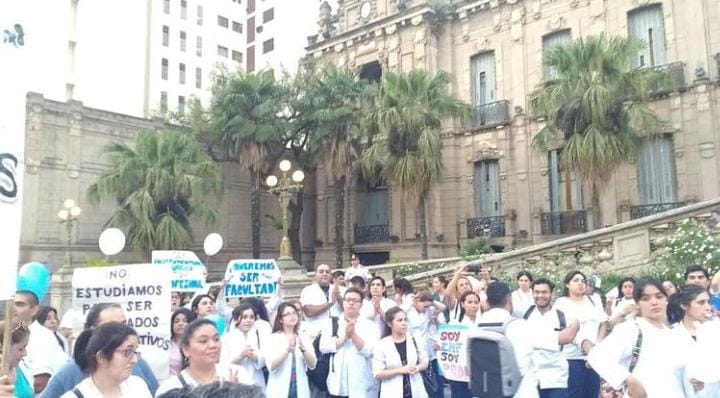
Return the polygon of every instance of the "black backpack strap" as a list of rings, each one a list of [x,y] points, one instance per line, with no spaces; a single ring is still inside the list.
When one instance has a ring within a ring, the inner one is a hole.
[[[594,301],[590,295],[586,295],[586,296],[593,306],[595,305]]]
[[[338,337],[339,319],[338,317],[331,317],[332,331],[332,337]]]
[[[259,336],[259,332],[256,328],[256,334],[258,346],[258,350],[262,349],[261,348],[260,338]]]
[[[632,350],[632,356],[628,370],[631,374],[632,373],[637,364],[641,351],[642,344],[643,340],[643,334],[641,329],[639,325],[635,322],[638,329],[638,335],[634,346]]]
[[[492,323],[480,323],[476,326],[479,327],[500,327],[504,326],[504,323],[499,322],[496,322]]]
[[[79,398],[85,398],[84,396],[77,387],[76,387],[72,389],[73,394],[74,394]]]
[[[411,338],[415,349],[416,351],[416,365],[419,365],[420,361],[419,360],[420,355],[419,354],[418,346],[414,337],[415,336],[410,335]]]
[[[536,307],[536,305],[531,305],[525,313],[524,313],[523,317],[526,321],[527,320]]]
[[[181,372],[179,373],[178,374],[178,378],[183,388],[186,388],[188,385],[187,381],[186,381]]]
[[[567,326],[567,322],[566,317],[563,311],[559,310],[556,310],[559,322],[559,327],[561,330],[566,328]]]

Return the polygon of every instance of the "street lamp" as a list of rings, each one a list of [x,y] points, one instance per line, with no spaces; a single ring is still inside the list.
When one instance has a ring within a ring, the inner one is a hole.
[[[290,160],[285,159],[280,161],[278,167],[281,172],[281,176],[269,175],[265,181],[269,188],[268,191],[273,194],[278,196],[282,209],[282,215],[283,235],[280,247],[280,259],[290,259],[292,256],[291,251],[291,247],[288,235],[288,207],[293,194],[297,193],[302,187],[302,183],[305,177],[304,172],[298,168],[290,174],[293,165]]]
[[[69,269],[72,265],[71,247],[72,231],[74,226],[82,212],[81,208],[77,206],[75,201],[72,199],[66,199],[63,204],[63,208],[57,213],[60,222],[65,224],[67,233],[66,240],[65,267]]]

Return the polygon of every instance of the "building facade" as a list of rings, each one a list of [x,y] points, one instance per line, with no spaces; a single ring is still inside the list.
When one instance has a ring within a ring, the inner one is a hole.
[[[182,111],[190,97],[197,97],[205,102],[209,101],[212,74],[218,64],[232,70],[241,67],[244,57],[244,31],[245,7],[237,0],[206,1],[198,0],[91,1],[81,0],[26,0],[12,5],[18,9],[12,11],[22,17],[26,34],[28,53],[27,72],[36,77],[25,91],[42,93],[47,98],[59,101],[80,101],[92,108],[141,117],[160,114],[162,110]]]
[[[714,198],[720,194],[720,103],[720,63],[720,6],[711,0],[460,0],[442,8],[423,0],[345,0],[334,13],[321,5],[319,35],[310,41],[309,55],[328,58],[339,65],[359,69],[362,77],[377,78],[385,71],[443,70],[453,74],[452,93],[472,105],[472,117],[467,121],[446,124],[442,132],[445,173],[441,182],[433,188],[427,206],[430,257],[452,256],[461,245],[479,236],[505,248],[526,246],[596,228],[588,214],[591,206],[590,189],[572,174],[561,170],[558,160],[558,146],[544,154],[530,147],[531,140],[544,125],[528,113],[528,94],[546,79],[552,79],[554,71],[543,67],[543,53],[553,46],[584,36],[602,34],[637,37],[650,45],[632,59],[636,67],[665,69],[674,81],[673,88],[659,93],[650,105],[664,122],[659,139],[645,141],[635,161],[621,165],[604,185],[601,194],[602,225],[611,225],[693,202]],[[416,207],[403,199],[402,192],[393,187],[371,186],[356,177],[348,194],[346,242],[367,263],[419,258],[419,231]],[[317,177],[317,261],[332,261],[334,234],[332,179],[321,171]]]

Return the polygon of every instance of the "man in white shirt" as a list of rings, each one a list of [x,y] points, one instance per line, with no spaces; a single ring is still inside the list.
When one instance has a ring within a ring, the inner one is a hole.
[[[562,345],[572,342],[579,329],[579,324],[575,319],[568,324],[563,313],[552,308],[552,293],[554,289],[554,284],[546,278],[538,278],[532,284],[532,290],[534,305],[529,308],[523,316],[527,321],[528,329],[533,330],[553,331],[557,336],[557,345],[551,350],[536,347],[531,354],[530,373],[525,377],[534,377],[540,398],[569,398],[567,389],[568,373],[568,363],[561,351]]]
[[[349,268],[345,272],[345,280],[348,281],[355,276],[359,276],[363,278],[367,282],[371,277],[369,270],[365,266],[361,264],[359,258],[355,254],[351,254],[351,264]]]
[[[315,283],[305,287],[301,292],[300,300],[304,315],[304,322],[307,331],[313,339],[318,335],[325,321],[331,316],[338,316],[342,311],[341,307],[342,293],[339,286],[330,284],[331,272],[329,265],[325,264],[319,264],[315,271]]]
[[[30,335],[29,341],[26,349],[27,355],[24,360],[26,365],[30,370],[34,379],[34,389],[36,393],[40,393],[46,386],[50,377],[60,369],[69,360],[68,356],[59,345],[53,333],[33,319],[38,309],[38,299],[36,295],[29,291],[18,291],[15,296],[14,301],[14,316],[17,321],[29,325]]]

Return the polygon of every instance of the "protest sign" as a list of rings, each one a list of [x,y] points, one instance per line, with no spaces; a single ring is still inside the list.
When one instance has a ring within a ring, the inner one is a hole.
[[[469,382],[469,376],[467,362],[467,349],[466,342],[469,329],[467,325],[452,325],[442,324],[438,326],[439,343],[440,349],[437,353],[437,356],[442,372],[446,379],[465,382]]]
[[[236,260],[231,260],[228,264],[225,275],[226,282],[225,287],[225,297],[229,298],[236,297],[270,297],[274,296],[278,293],[280,276],[281,274],[275,260],[245,260],[240,259]]]
[[[206,275],[206,270],[205,266],[198,258],[194,252],[190,251],[156,250],[152,252],[152,265],[170,265],[172,271],[171,290],[181,292],[191,292],[204,291]]]
[[[137,333],[143,358],[149,363],[158,379],[167,377],[169,369],[170,321],[170,288],[171,270],[168,265],[136,264],[108,267],[74,269],[72,281],[73,307],[85,316],[95,303],[119,303],[125,314],[128,326],[133,327]]]

